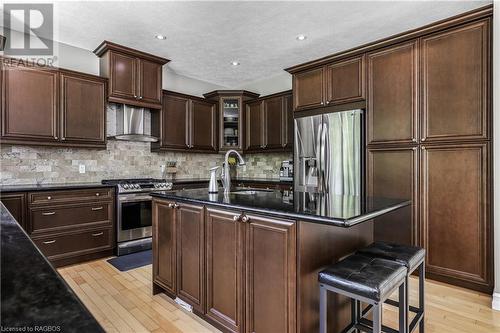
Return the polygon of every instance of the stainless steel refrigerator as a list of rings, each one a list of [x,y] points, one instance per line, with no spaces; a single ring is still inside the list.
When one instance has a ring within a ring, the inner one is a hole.
[[[295,191],[322,192],[337,195],[362,195],[362,190],[363,128],[363,110],[351,110],[298,118],[295,119],[294,167],[294,187]]]

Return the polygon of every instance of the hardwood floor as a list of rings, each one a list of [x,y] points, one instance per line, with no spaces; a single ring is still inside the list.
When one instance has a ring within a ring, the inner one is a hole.
[[[60,268],[59,272],[107,332],[160,332],[177,333],[220,332],[215,328],[196,316],[183,310],[168,297],[163,294],[151,295],[151,265],[124,272],[119,271],[102,259],[77,265]],[[491,310],[491,296],[427,280],[426,287],[426,333],[487,333],[500,332],[500,312]],[[397,313],[393,308],[387,307],[384,312],[384,323],[396,327]],[[416,280],[411,279],[411,301],[416,300]]]

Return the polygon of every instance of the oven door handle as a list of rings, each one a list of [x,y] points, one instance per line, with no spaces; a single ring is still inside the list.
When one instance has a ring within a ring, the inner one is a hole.
[[[147,201],[152,200],[152,197],[149,195],[145,195],[147,196],[142,196],[128,197],[122,198],[118,197],[118,201],[121,202],[130,202]]]

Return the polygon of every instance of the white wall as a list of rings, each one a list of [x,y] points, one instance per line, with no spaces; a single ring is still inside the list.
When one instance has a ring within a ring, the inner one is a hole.
[[[283,71],[283,73],[269,78],[248,83],[234,89],[242,89],[257,93],[263,96],[292,89],[292,77],[288,72]]]
[[[169,68],[167,64],[163,69],[163,81],[162,85],[164,89],[183,93],[202,97],[202,94],[216,90],[221,90],[229,88],[203,81],[180,75],[174,72]]]
[[[493,166],[494,170],[493,181],[493,207],[494,229],[494,240],[495,280],[495,287],[492,306],[495,310],[500,310],[500,1],[494,1],[493,30],[493,93]]]

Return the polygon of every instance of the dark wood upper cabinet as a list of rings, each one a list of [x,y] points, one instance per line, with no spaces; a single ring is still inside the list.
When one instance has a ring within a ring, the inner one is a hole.
[[[204,220],[204,207],[191,205],[182,203],[178,205],[176,218],[177,240],[177,262],[176,266],[177,274],[177,295],[186,302],[191,305],[196,312],[200,313],[204,313],[205,307],[205,246],[204,231],[205,227]]]
[[[430,146],[422,146],[420,194],[422,199],[420,210],[422,230],[423,244],[427,251],[427,273],[433,278],[447,282],[454,282],[464,286],[479,288],[486,292],[491,292],[493,268],[492,259],[492,229],[490,211],[491,204],[490,151],[489,143],[466,143],[461,144]]]
[[[243,332],[244,326],[244,272],[245,268],[244,261],[244,245],[243,224],[234,221],[234,217],[240,214],[210,208],[206,208],[206,272],[207,276],[206,305],[206,316],[230,332]]]
[[[367,54],[368,77],[367,130],[368,144],[417,143],[418,74],[418,63],[417,40],[400,44]]]
[[[62,72],[60,77],[61,89],[61,140],[68,142],[96,142],[104,145],[106,140],[105,126],[106,116],[106,107],[105,103],[106,89],[106,80],[68,72]]]
[[[2,193],[0,199],[1,201],[14,218],[24,230],[27,230],[27,201],[25,192],[21,192],[19,193]]]
[[[217,152],[217,116],[216,105],[212,102],[197,97],[168,91],[164,91],[163,96],[163,105],[159,119],[152,120],[152,132],[160,136],[160,142],[152,144],[152,150],[165,150],[199,152]]]
[[[3,143],[38,145],[104,148],[106,144],[105,128],[106,120],[106,80],[100,77],[62,69],[44,69],[10,59],[9,64],[2,66],[1,138]]]
[[[196,99],[191,99],[190,116],[191,116],[190,137],[190,149],[198,151],[217,152],[217,109],[214,103],[204,101]]]
[[[326,66],[326,99],[325,104],[337,104],[357,101],[365,99],[365,81],[364,56],[359,56],[357,57],[336,62]]]
[[[264,128],[263,124],[264,120],[263,103],[261,100],[254,102],[250,102],[246,104],[246,131],[245,150],[260,150],[264,148]]]
[[[163,107],[161,111],[161,126],[162,128],[160,142],[161,148],[182,149],[187,149],[189,144],[188,132],[189,116],[189,99],[182,97],[172,95],[164,94],[163,99]]]
[[[325,78],[325,71],[324,67],[321,67],[294,74],[292,79],[293,89],[293,102],[294,110],[297,111],[320,107],[324,105],[325,97],[325,88],[324,84]]]
[[[490,18],[466,25],[464,25],[425,37],[421,38],[422,86],[422,102],[421,141],[453,141],[467,139],[489,139],[489,121],[490,97],[489,86],[491,72],[490,65],[491,57],[490,42]]]
[[[277,96],[279,97],[268,98],[263,101],[264,139],[264,148],[269,149],[283,149],[285,145],[284,138],[284,129],[287,125],[286,119],[284,117],[284,96]]]
[[[10,140],[19,142],[51,143],[59,141],[59,91],[58,87],[59,77],[57,70],[45,69],[14,64],[10,65],[4,63],[2,67],[2,73],[1,134],[3,143]]]
[[[415,245],[419,244],[418,237],[418,211],[417,179],[418,171],[418,147],[405,147],[393,148],[385,147],[383,148],[369,148],[367,155],[367,195],[373,197],[378,197],[400,199],[408,199],[412,200],[412,205],[385,215],[374,220],[374,239],[408,245]]]
[[[260,98],[256,100],[247,103],[246,112],[246,139],[245,152],[251,152],[282,151],[291,149],[293,142],[293,118],[291,101],[292,97],[290,91],[287,91]]]
[[[171,295],[176,295],[176,243],[177,239],[176,224],[176,210],[173,202],[157,201],[155,199],[153,206],[153,231],[152,235],[153,257],[153,282],[159,285],[163,288]]]
[[[259,95],[245,90],[218,90],[204,94],[204,97],[208,100],[218,103],[219,109],[218,115],[219,143],[218,148],[222,151],[231,149],[242,150],[245,148],[244,140],[246,136],[245,131],[246,127],[245,122],[245,115],[246,103],[259,97]]]
[[[246,231],[246,332],[296,332],[296,229],[294,221],[271,219],[253,215],[248,215],[249,220]]]
[[[120,45],[106,41],[104,41],[93,51],[100,59],[100,75],[109,79],[109,91],[108,100],[112,102],[128,104],[134,106],[158,109],[162,107],[161,101],[162,93],[162,66],[170,61],[169,60]]]

